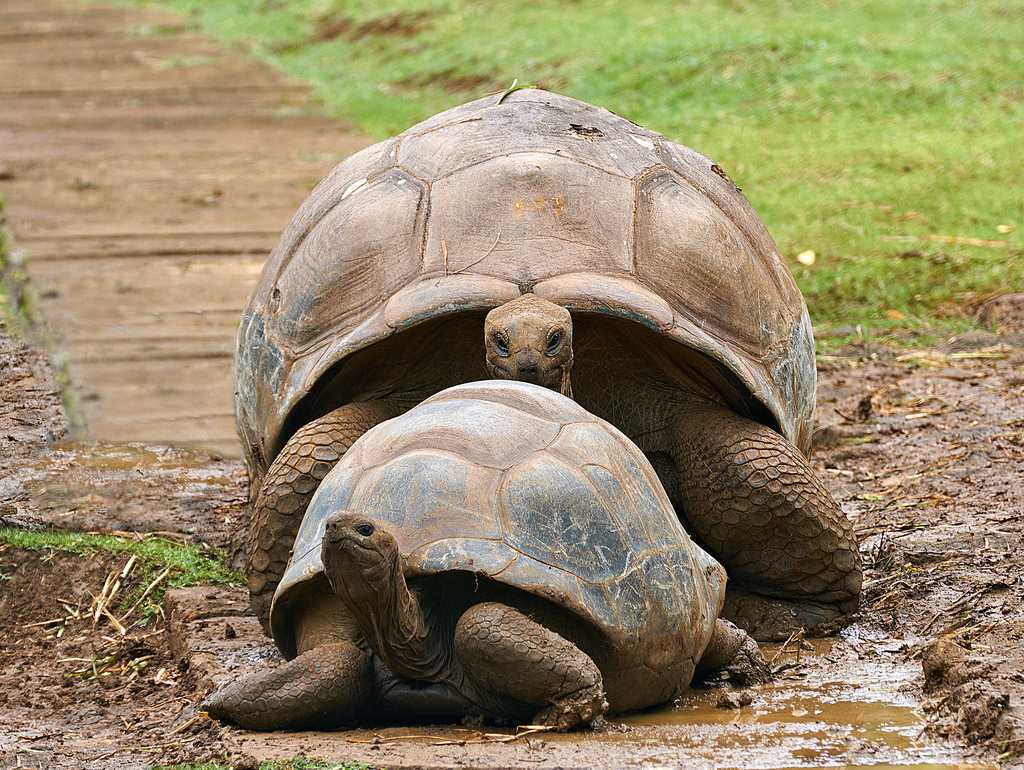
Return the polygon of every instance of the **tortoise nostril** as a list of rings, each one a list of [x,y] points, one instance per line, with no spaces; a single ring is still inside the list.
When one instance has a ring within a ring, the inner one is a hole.
[[[355,527],[356,532],[361,535],[365,537],[369,537],[374,533],[375,529],[373,525],[369,523],[361,523]]]

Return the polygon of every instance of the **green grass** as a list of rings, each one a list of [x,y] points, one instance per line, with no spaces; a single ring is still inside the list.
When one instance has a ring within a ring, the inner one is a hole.
[[[10,268],[9,264],[11,244],[11,237],[6,225],[6,221],[4,213],[4,201],[0,197],[0,331],[15,332],[20,325],[19,311],[7,282],[7,273]]]
[[[792,3],[775,0],[577,0],[572,3],[514,0],[500,4],[450,0],[165,0],[162,4],[190,13],[210,33],[242,44],[290,74],[310,81],[329,109],[382,138],[440,110],[518,81],[535,82],[611,109],[709,155],[727,169],[765,219],[807,297],[815,321],[824,331],[857,323],[877,330],[934,328],[957,331],[968,325],[964,309],[988,294],[1024,286],[1024,202],[1019,181],[1024,177],[1024,7],[1016,0]],[[811,267],[798,263],[794,256],[809,249],[817,255]],[[333,22],[337,37],[321,40]]]
[[[36,307],[33,293],[28,283],[28,277],[22,259],[14,253],[14,239],[6,219],[4,198],[0,197],[0,329],[8,335],[25,338],[29,332],[37,327]]]
[[[371,770],[372,766],[359,762],[334,762],[312,761],[299,757],[288,760],[264,762],[259,765],[260,770]],[[215,763],[159,765],[152,770],[230,770],[230,766]]]
[[[242,577],[227,567],[223,554],[209,547],[184,544],[158,537],[129,538],[111,535],[47,530],[33,531],[14,528],[0,528],[0,544],[15,548],[38,551],[60,552],[86,556],[102,551],[114,554],[136,555],[139,568],[134,577],[135,589],[124,596],[123,603],[130,607],[150,583],[166,568],[170,573],[149,595],[141,608],[141,616],[148,619],[159,612],[165,589],[202,584],[242,584]]]

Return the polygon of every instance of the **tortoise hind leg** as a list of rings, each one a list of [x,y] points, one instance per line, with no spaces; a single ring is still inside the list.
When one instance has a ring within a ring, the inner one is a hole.
[[[266,631],[271,600],[285,569],[294,540],[307,506],[320,482],[354,442],[365,432],[379,423],[403,413],[408,406],[392,400],[379,400],[343,406],[305,425],[294,434],[272,463],[263,481],[252,510],[247,548],[247,569],[248,585],[253,609]]]
[[[851,523],[816,476],[799,450],[771,429],[712,403],[699,403],[683,411],[675,423],[673,455],[678,473],[676,488],[687,528],[725,565],[731,579],[724,614],[759,639],[780,639],[802,626],[809,631],[839,621],[857,608],[862,576],[858,547]]]
[[[591,658],[570,642],[517,610],[500,603],[488,602],[471,606],[458,620],[454,639],[457,657],[469,679],[476,687],[489,711],[508,717],[532,718],[531,723],[549,725],[563,731],[588,723],[608,710],[601,673]]]
[[[275,669],[255,673],[229,684],[212,694],[200,707],[212,716],[253,730],[304,729],[331,728],[355,722],[368,706],[373,689],[371,661],[368,654],[350,642],[339,642],[313,648]]]

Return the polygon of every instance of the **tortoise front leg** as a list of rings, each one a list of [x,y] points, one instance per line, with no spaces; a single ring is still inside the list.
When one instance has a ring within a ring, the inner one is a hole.
[[[717,672],[724,670],[729,672],[731,680],[743,686],[764,683],[772,679],[771,669],[765,660],[758,646],[748,633],[727,620],[718,617],[709,641],[697,665],[694,678],[698,680],[705,679]]]
[[[345,405],[305,425],[294,434],[272,463],[264,479],[252,510],[247,548],[247,569],[248,585],[253,609],[267,632],[271,600],[286,567],[294,540],[307,506],[320,482],[361,435],[374,426],[405,412],[409,405],[392,400],[378,400]]]
[[[313,648],[275,669],[258,672],[228,684],[210,696],[200,707],[212,716],[249,729],[262,730],[334,728],[356,722],[370,706],[373,690],[372,667],[369,654],[350,642],[338,642]]]
[[[759,639],[780,639],[802,626],[809,630],[839,620],[857,608],[862,576],[858,547],[851,523],[815,475],[800,451],[771,429],[712,403],[699,403],[684,410],[675,421],[673,453],[678,475],[676,490],[687,528],[723,563],[731,579],[724,614]]]
[[[591,658],[569,641],[513,608],[500,603],[488,602],[472,606],[459,619],[454,636],[456,654],[466,675],[490,710],[507,718],[532,717],[531,724],[550,725],[564,731],[589,723],[607,710],[601,672]]]

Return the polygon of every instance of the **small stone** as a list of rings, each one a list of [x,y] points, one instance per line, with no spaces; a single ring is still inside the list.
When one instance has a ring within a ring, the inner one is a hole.
[[[242,755],[235,757],[232,761],[232,770],[259,770],[260,763],[252,755]]]
[[[722,693],[716,704],[716,708],[727,709],[739,709],[752,703],[752,695],[747,691],[735,691],[729,690]]]
[[[237,637],[237,632],[233,626],[229,623],[225,623],[224,632],[224,639],[233,639]]]

